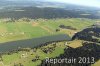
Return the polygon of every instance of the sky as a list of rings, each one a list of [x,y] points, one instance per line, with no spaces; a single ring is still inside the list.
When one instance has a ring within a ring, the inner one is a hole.
[[[56,1],[57,2],[68,3],[80,5],[89,6],[100,7],[100,0],[39,0],[40,1],[50,1],[55,2]],[[35,1],[33,0],[9,0],[12,1]],[[38,1],[38,0],[34,0],[37,1]]]
[[[67,3],[75,4],[80,5],[89,6],[100,7],[100,0],[47,0],[50,1],[54,1]]]

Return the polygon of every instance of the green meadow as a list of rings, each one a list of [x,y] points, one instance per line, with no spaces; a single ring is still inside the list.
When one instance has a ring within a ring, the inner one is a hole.
[[[61,19],[56,18],[58,19],[30,19],[30,21],[29,22],[25,21],[21,20],[23,19],[17,20],[14,21],[16,22],[6,22],[5,19],[1,19],[0,22],[0,43],[12,41],[27,39],[35,38],[40,37],[54,35],[65,34],[70,36],[71,37],[77,32],[81,31],[83,29],[92,25],[98,21],[100,20],[87,19],[83,18],[59,18]],[[38,48],[36,49],[37,48],[33,48],[37,50],[34,53],[33,49],[29,49],[31,50],[27,52],[25,51],[19,51],[19,52],[8,55],[4,55],[2,56],[2,60],[0,64],[0,66],[14,66],[16,64],[18,66],[20,66],[21,63],[23,66],[36,66],[42,63],[40,62],[46,58],[46,57],[53,58],[59,56],[59,55],[64,53],[64,49],[66,48],[65,43],[67,42],[58,42],[57,44],[56,42],[56,47],[53,49],[55,50],[50,53],[45,53],[40,49],[43,48],[47,48],[52,47],[52,44],[49,44],[49,45]],[[77,29],[78,30],[63,29],[59,27],[61,25],[70,26]],[[36,56],[39,56],[39,60],[38,60],[34,62],[32,62],[32,59],[36,58]],[[75,42],[71,42],[71,46],[73,46],[72,44],[77,44],[76,40]],[[81,46],[81,41],[79,41],[79,46]],[[56,29],[57,29],[61,30],[57,32]],[[23,53],[25,57],[22,57]]]
[[[89,19],[76,18],[75,20],[75,18],[65,19],[61,18],[63,19],[37,19],[35,20],[31,19],[30,22],[28,22],[21,20],[17,20],[14,22],[7,22],[3,20],[1,20],[0,25],[0,43],[4,42],[13,41],[24,39],[34,38],[46,36],[60,34],[69,34],[67,35],[71,36],[76,32],[81,30],[93,24],[94,22],[95,24],[95,20]],[[73,26],[71,27],[78,29],[75,31],[76,30],[63,29],[59,28],[60,25],[71,26]],[[60,29],[60,31],[56,32],[56,29]]]

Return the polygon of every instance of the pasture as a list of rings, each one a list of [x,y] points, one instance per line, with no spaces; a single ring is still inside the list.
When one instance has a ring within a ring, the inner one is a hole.
[[[3,44],[7,42],[13,41],[24,40],[35,38],[46,37],[44,36],[59,35],[63,34],[65,35],[69,35],[71,37],[76,33],[87,27],[91,26],[92,25],[97,21],[98,21],[100,20],[96,20],[81,18],[65,18],[67,19],[63,18],[59,18],[55,19],[30,19],[29,23],[28,21],[23,21],[22,19],[18,20],[16,20],[13,22],[9,22],[4,19],[0,19],[0,43]],[[43,61],[46,57],[50,57],[51,58],[59,56],[59,55],[64,53],[64,49],[66,48],[65,43],[67,42],[58,42],[60,43],[56,43],[56,47],[54,49],[51,53],[44,53],[41,49],[41,48],[45,48],[52,47],[52,44],[38,48],[33,48],[36,49],[36,50],[37,51],[33,52],[33,49],[32,50],[31,48],[29,52],[23,51],[17,52],[19,53],[14,53],[10,55],[3,55],[2,57],[3,61],[0,64],[2,64],[2,63],[6,66],[6,65],[13,66],[15,65],[13,64],[20,64],[20,63],[25,66],[36,66],[40,64],[41,62],[42,59]],[[69,46],[72,47],[76,48],[80,46],[81,46],[81,41],[71,41]],[[63,29],[59,27],[61,25],[70,26],[77,29],[78,30]],[[40,60],[38,60],[34,62],[31,61],[38,55]],[[25,57],[21,57],[24,53]],[[56,29],[59,29],[59,31],[56,31]],[[78,43],[80,44],[76,46],[77,43]]]
[[[66,19],[68,18],[64,19],[63,18],[61,19],[31,19],[30,22],[25,21],[21,20],[17,20],[14,22],[6,22],[6,21],[5,19],[1,19],[0,22],[0,43],[6,42],[19,40],[26,39],[36,38],[45,36],[54,35],[63,34],[67,34],[72,37],[75,33],[89,26],[94,24],[96,20],[80,18],[74,18]],[[60,25],[71,26],[74,28],[78,29],[77,30],[63,29],[62,29],[59,27]],[[58,29],[61,31],[56,32],[56,29]]]

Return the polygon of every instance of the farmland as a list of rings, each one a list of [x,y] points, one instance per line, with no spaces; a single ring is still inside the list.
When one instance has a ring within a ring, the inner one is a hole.
[[[43,19],[31,20],[30,22],[24,21],[20,19],[18,22],[17,20],[14,22],[6,22],[4,18],[4,20],[0,20],[1,21],[0,24],[0,43],[11,41],[19,40],[24,39],[28,39],[35,38],[39,37],[52,35],[63,34],[67,34],[72,37],[73,36],[75,32],[79,31],[91,25],[97,21],[95,20],[90,19],[86,19],[82,18],[84,19],[79,18],[75,19],[76,18],[65,19],[61,18],[63,19],[50,19],[46,20],[48,19]],[[63,29],[62,30],[59,26],[61,25],[72,26],[72,27],[77,29],[78,30]],[[61,31],[57,31],[56,33],[56,29],[58,29]]]
[[[94,20],[90,19],[80,18],[62,18],[58,19],[58,18],[56,19],[30,19],[30,21],[26,21],[22,19],[16,20],[14,22],[12,21],[10,22],[5,19],[1,19],[0,22],[0,43],[2,44],[6,42],[16,41],[21,40],[25,40],[34,38],[38,38],[47,36],[56,35],[62,35],[60,34],[69,35],[71,37],[77,32],[78,32],[92,25],[97,21],[100,21],[95,19]],[[6,65],[14,66],[15,63],[15,65],[19,65],[21,64],[25,66],[36,66],[41,64],[41,60],[45,59],[47,57],[53,57],[51,58],[55,57],[59,56],[59,55],[64,53],[64,49],[66,48],[66,44],[65,46],[66,41],[61,41],[63,42],[54,43],[56,44],[55,47],[53,47],[54,45],[51,43],[46,46],[41,47],[36,49],[35,47],[34,49],[26,48],[30,51],[20,51],[15,53],[11,53],[9,54],[3,55],[1,60],[3,60],[1,64],[0,62],[1,66],[3,62],[4,65]],[[81,43],[83,42],[80,40],[74,40],[76,41],[67,42],[71,44],[68,46],[75,48],[82,46]],[[77,30],[65,29],[59,27],[59,26],[61,25],[70,26],[76,29]],[[36,58],[36,55],[37,57],[38,55],[40,60],[38,60],[33,62],[33,61],[31,60]],[[52,50],[48,50],[47,52],[47,54],[44,50],[44,48],[46,49],[53,48]],[[76,47],[77,42],[78,44]],[[21,56],[24,55],[25,57]],[[48,51],[50,52],[49,54]]]
[[[88,4],[89,1],[83,2],[78,4],[78,0],[74,5],[74,0],[70,2],[73,2],[71,5],[71,3],[63,2],[64,0],[58,2],[57,0],[0,0],[0,66],[99,66],[100,64],[100,8],[97,7],[95,6],[97,5],[100,7],[99,5],[99,1],[96,0],[96,5],[95,2],[95,1]],[[58,64],[60,63],[55,64],[51,63],[46,63],[46,58],[55,59],[76,58],[76,60],[79,60],[78,56],[79,57],[82,57],[82,63],[78,63],[78,61],[76,61],[73,65],[73,63],[70,64],[64,63]],[[91,3],[95,5],[89,5],[91,4]]]

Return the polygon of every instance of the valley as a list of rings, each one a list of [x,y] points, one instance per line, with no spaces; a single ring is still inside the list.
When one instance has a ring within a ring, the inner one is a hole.
[[[20,19],[13,22],[9,22],[8,19],[6,22],[6,19],[1,19],[0,25],[1,25],[0,27],[0,31],[3,31],[0,33],[1,37],[0,35],[1,40],[0,41],[1,45],[0,46],[8,42],[8,43],[14,41],[26,40],[27,41],[28,39],[37,38],[45,36],[60,35],[63,34],[67,36],[68,34],[71,38],[72,37],[78,32],[79,32],[84,29],[89,27],[90,26],[94,24],[96,24],[96,22],[100,20],[96,19],[92,19],[78,18],[71,18],[67,19],[69,18],[64,19],[66,18],[56,19],[29,19],[27,20],[29,21],[25,21],[28,19],[25,18],[21,19]],[[59,56],[59,55],[64,53],[64,49],[69,47],[77,48],[79,47],[83,47],[82,42],[85,42],[81,40],[68,41],[68,42],[68,44],[66,44],[67,41],[53,42],[48,43],[44,46],[40,46],[36,47],[37,48],[31,47],[35,45],[34,41],[32,39],[33,45],[32,44],[30,49],[30,47],[25,48],[21,48],[21,46],[18,50],[10,51],[12,52],[3,53],[2,57],[1,55],[1,60],[4,65],[11,65],[9,66],[18,65],[31,66],[35,65],[34,66],[40,65],[42,62],[46,57],[51,57],[49,58],[54,57],[52,58]],[[61,28],[60,25],[63,25],[67,28]],[[71,27],[75,28],[77,30],[73,30]],[[27,45],[27,42],[26,41],[23,45],[22,43],[23,46],[26,43]],[[43,40],[43,38],[39,40],[39,43],[42,39]],[[55,40],[54,38],[56,38],[55,36],[54,37],[53,39]],[[70,28],[68,27],[69,25],[70,27]],[[19,47],[18,45],[17,49]],[[36,57],[39,56],[39,58]],[[58,37],[57,40],[59,39]],[[50,49],[51,47],[51,51]],[[38,40],[37,41],[38,43]]]
[[[0,3],[0,66],[99,66],[100,64],[100,18],[100,8],[96,7],[84,6],[76,4],[49,1],[49,0],[25,0],[1,0]],[[76,58],[78,61],[80,56],[84,60],[80,63],[77,62],[73,63],[63,63],[59,64],[59,63],[54,64],[50,63],[47,64],[45,61],[47,57],[53,59],[55,59]]]

